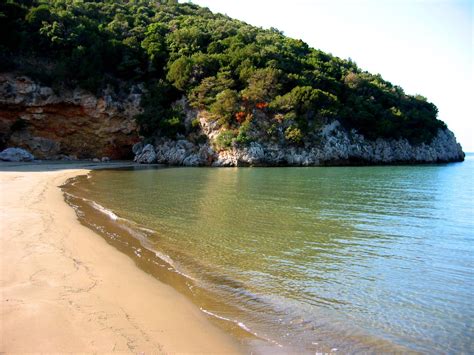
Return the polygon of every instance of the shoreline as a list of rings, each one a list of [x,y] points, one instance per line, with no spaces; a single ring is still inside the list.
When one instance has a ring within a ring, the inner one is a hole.
[[[243,352],[242,346],[230,336],[216,326],[194,305],[176,290],[140,270],[129,257],[111,246],[93,231],[80,223],[74,211],[66,202],[60,187],[69,179],[99,168],[118,168],[136,165],[128,163],[93,164],[89,162],[59,163],[0,163],[0,183],[2,191],[0,202],[2,218],[1,239],[2,264],[1,283],[2,302],[1,315],[1,352],[142,352],[165,353],[174,352],[239,353]]]
[[[202,260],[193,260],[189,270],[175,259],[176,255],[173,251],[153,244],[162,238],[159,232],[122,216],[87,194],[89,181],[94,180],[93,171],[89,174],[70,178],[61,188],[64,193],[66,203],[75,210],[79,222],[100,236],[109,244],[129,257],[137,267],[160,282],[170,286],[191,301],[214,324],[220,329],[229,334],[248,351],[260,353],[280,353],[282,345],[275,340],[263,335],[249,327],[235,312],[238,312],[238,307],[234,304],[222,301],[221,296],[209,288],[211,281],[204,276],[215,271],[208,269],[201,275],[203,266]],[[181,258],[187,253],[175,250]],[[192,270],[200,269],[199,275],[192,274]],[[123,169],[109,169],[116,171]],[[221,312],[227,316],[219,315]],[[142,168],[147,169],[147,165]],[[228,315],[233,313],[233,317]],[[292,352],[297,352],[295,348]]]

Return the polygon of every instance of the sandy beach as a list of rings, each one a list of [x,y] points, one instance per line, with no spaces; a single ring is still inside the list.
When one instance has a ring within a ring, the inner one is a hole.
[[[243,351],[232,338],[213,325],[202,312],[183,296],[169,286],[161,283],[136,267],[131,260],[108,244],[99,236],[78,222],[74,210],[65,203],[60,187],[68,178],[87,173],[92,164],[2,164],[0,166],[0,210],[1,216],[0,243],[1,263],[0,280],[1,298],[0,321],[0,352],[78,352],[189,353],[238,353]]]

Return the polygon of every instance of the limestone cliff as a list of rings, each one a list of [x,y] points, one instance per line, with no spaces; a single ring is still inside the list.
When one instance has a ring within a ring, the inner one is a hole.
[[[411,145],[406,139],[392,140],[378,139],[374,141],[367,140],[355,132],[348,132],[341,127],[338,121],[334,121],[321,129],[318,143],[308,147],[300,147],[284,146],[260,142],[253,142],[246,146],[233,145],[230,149],[218,150],[208,143],[196,144],[184,139],[176,141],[158,139],[154,145],[144,145],[140,143],[133,148],[136,153],[135,160],[141,163],[158,163],[189,166],[309,166],[332,165],[379,164],[410,163],[435,163],[461,161],[465,158],[461,147],[456,141],[454,134],[448,130],[440,130],[434,140],[429,144]]]
[[[103,91],[97,96],[79,89],[73,90],[62,89],[58,93],[49,87],[43,86],[24,76],[17,76],[11,73],[0,74],[0,149],[11,147],[25,148],[40,159],[80,159],[108,157],[115,159],[135,158],[136,162],[192,166],[299,166],[408,163],[430,163],[463,161],[464,154],[453,133],[447,129],[440,129],[437,135],[430,143],[412,144],[405,139],[378,140],[368,140],[354,130],[348,131],[336,120],[329,121],[318,129],[300,145],[289,144],[281,133],[285,127],[279,125],[274,139],[269,139],[265,134],[270,118],[257,112],[248,133],[252,140],[247,144],[240,144],[234,141],[227,148],[217,147],[216,140],[223,128],[205,112],[190,109],[184,98],[178,102],[186,114],[187,134],[174,141],[159,136],[147,141],[153,144],[141,143],[134,117],[141,112],[140,101],[144,90],[139,86],[117,93],[110,89]]]
[[[189,135],[187,139],[173,140],[156,138],[152,144],[144,145],[140,143],[134,146],[135,161],[142,163],[158,163],[189,166],[308,166],[331,165],[380,164],[411,163],[436,163],[460,161],[464,160],[464,154],[453,133],[447,129],[440,129],[435,137],[430,143],[412,144],[406,139],[385,139],[369,140],[354,130],[347,130],[336,119],[328,122],[320,128],[300,145],[291,144],[286,141],[283,133],[287,122],[281,122],[276,131],[280,132],[270,139],[266,132],[272,118],[255,111],[249,134],[253,141],[244,145],[233,141],[229,148],[221,149],[216,144],[216,139],[223,130],[206,112],[190,110],[184,99],[181,103],[187,115],[186,122],[199,121],[198,132]]]
[[[19,147],[27,149],[40,159],[109,157],[115,159],[132,158],[131,146],[139,140],[134,116],[140,112],[141,88],[135,87],[125,93],[117,94],[105,89],[98,97],[81,89],[71,90],[63,89],[58,92],[49,87],[43,86],[24,76],[19,76],[9,73],[0,74],[0,148],[13,147]]]

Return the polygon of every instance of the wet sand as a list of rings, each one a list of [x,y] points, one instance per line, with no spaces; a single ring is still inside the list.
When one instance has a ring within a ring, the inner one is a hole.
[[[235,353],[241,353],[242,349],[236,341],[212,324],[200,310],[178,292],[137,268],[131,259],[114,248],[92,231],[79,223],[73,210],[65,203],[60,186],[69,178],[86,173],[95,166],[89,163],[59,164],[22,164],[0,163],[0,283],[1,297],[0,320],[0,352],[70,352]]]

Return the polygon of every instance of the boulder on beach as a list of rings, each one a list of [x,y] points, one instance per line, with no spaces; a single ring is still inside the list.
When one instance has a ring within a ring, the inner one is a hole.
[[[23,149],[19,148],[8,148],[0,152],[0,160],[13,162],[32,161],[36,158],[29,152]]]

